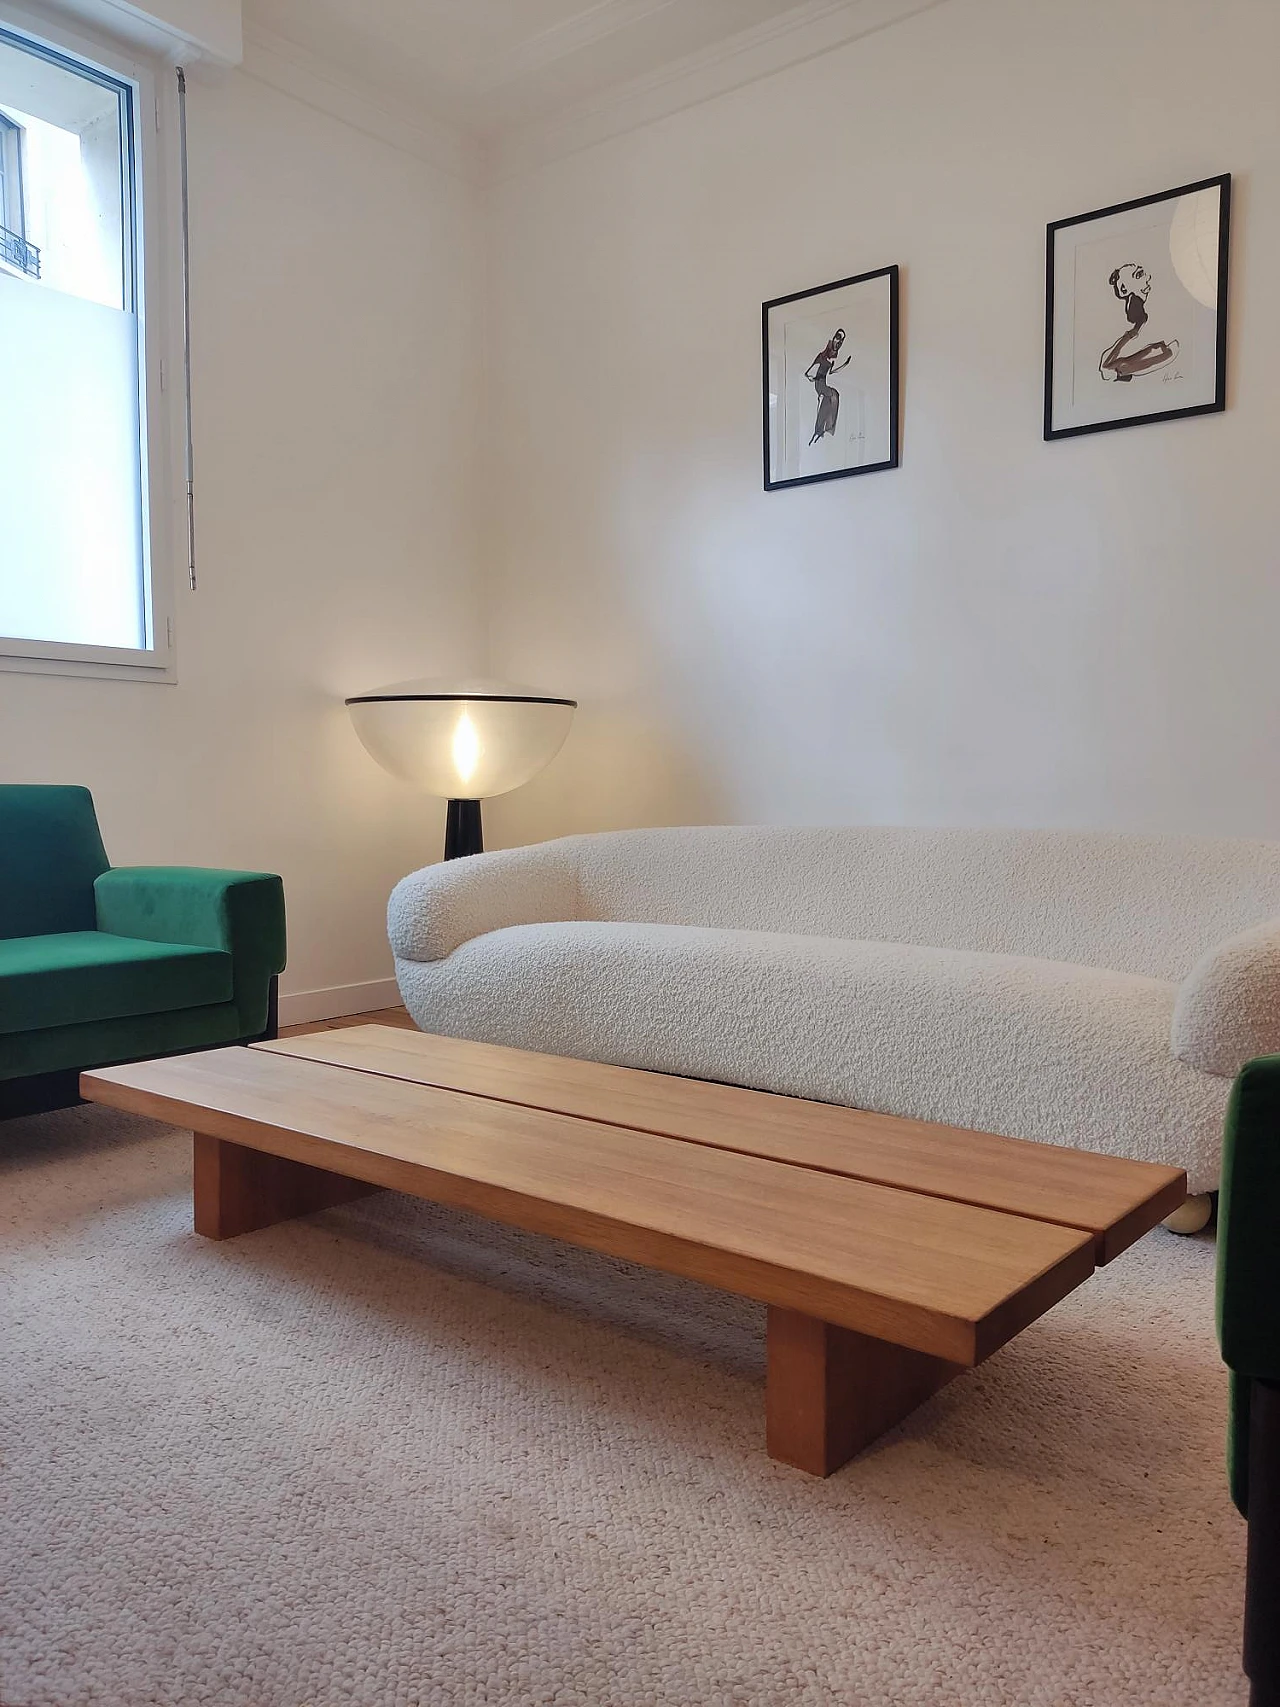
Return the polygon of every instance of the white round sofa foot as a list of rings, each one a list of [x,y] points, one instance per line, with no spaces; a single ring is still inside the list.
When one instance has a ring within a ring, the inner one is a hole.
[[[1182,1205],[1164,1220],[1163,1226],[1172,1232],[1182,1235],[1190,1235],[1200,1232],[1208,1223],[1212,1213],[1212,1198],[1210,1194],[1188,1196]]]

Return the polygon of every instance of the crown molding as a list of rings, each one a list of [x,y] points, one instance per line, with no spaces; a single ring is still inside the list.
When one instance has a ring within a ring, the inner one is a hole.
[[[224,69],[239,64],[243,52],[241,0],[35,0],[36,29],[42,12],[102,31],[108,37],[189,67],[198,64]]]
[[[803,0],[783,14],[641,76],[605,89],[545,119],[483,132],[358,78],[263,25],[245,22],[243,70],[248,74],[471,185],[503,181],[727,93],[944,4],[949,0]],[[679,0],[599,0],[596,5],[535,37],[508,58],[494,87],[514,82]]]
[[[507,84],[555,64],[567,56],[589,47],[678,4],[682,0],[598,0],[581,11],[536,33],[518,44],[500,58],[497,71],[479,84],[482,93],[494,93]]]
[[[482,154],[477,138],[464,127],[429,111],[425,105],[409,104],[378,88],[356,79],[267,28],[245,22],[243,72],[308,105],[474,186],[481,181]]]
[[[539,166],[655,122],[942,5],[949,0],[805,0],[785,14],[683,58],[662,69],[600,92],[552,117],[498,132],[487,140],[485,178],[494,183],[517,177]]]

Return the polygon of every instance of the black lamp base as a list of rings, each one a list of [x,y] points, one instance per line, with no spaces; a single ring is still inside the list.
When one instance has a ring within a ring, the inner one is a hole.
[[[446,860],[483,853],[481,806],[480,800],[450,799],[448,803],[446,823],[444,856]]]

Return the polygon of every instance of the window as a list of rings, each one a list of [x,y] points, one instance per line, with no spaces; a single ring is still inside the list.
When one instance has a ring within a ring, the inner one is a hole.
[[[152,592],[150,493],[154,483],[148,452],[148,393],[141,234],[143,205],[138,138],[142,85],[138,77],[6,27],[0,15],[0,388],[0,661],[9,667],[50,669],[70,663],[78,674],[123,668],[131,675],[168,671],[169,630]]]
[[[38,248],[25,241],[26,224],[23,185],[23,128],[12,118],[0,110],[0,261],[38,279],[40,270]]]

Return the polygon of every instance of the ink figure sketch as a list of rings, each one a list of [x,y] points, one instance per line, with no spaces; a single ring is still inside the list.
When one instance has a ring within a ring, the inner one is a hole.
[[[814,428],[809,440],[810,447],[826,436],[834,437],[840,409],[840,390],[829,384],[830,377],[848,366],[851,358],[846,354],[843,360],[838,360],[846,335],[843,328],[837,328],[825,346],[806,370],[805,378],[813,384],[817,393],[817,408]]]
[[[1180,346],[1178,339],[1152,341],[1137,348],[1129,348],[1146,327],[1149,318],[1147,306],[1154,283],[1151,272],[1140,264],[1129,262],[1114,269],[1108,278],[1111,290],[1122,305],[1129,326],[1103,353],[1099,362],[1099,371],[1103,380],[1109,382],[1130,382],[1135,378],[1165,367],[1176,359]]]
[[[1053,222],[1047,227],[1044,422],[1046,440],[1225,410],[1230,200],[1229,174]],[[856,372],[860,351],[851,331],[850,345]],[[832,309],[831,324],[850,322]]]
[[[888,267],[766,302],[762,306],[763,360],[764,480],[766,489],[897,466],[898,329],[898,268]]]

